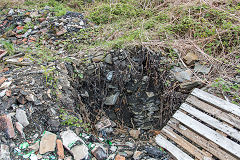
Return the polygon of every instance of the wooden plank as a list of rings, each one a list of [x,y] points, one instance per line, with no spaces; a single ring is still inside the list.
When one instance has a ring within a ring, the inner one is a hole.
[[[203,159],[208,159],[208,160],[212,159],[212,158],[211,154],[205,151],[203,151],[198,148],[186,140],[182,137],[176,134],[171,127],[167,126],[165,126],[161,131],[163,134],[172,140],[183,148],[195,157],[202,160]]]
[[[197,88],[195,88],[192,92],[191,94],[201,99],[202,100],[214,105],[226,111],[238,116],[239,118],[240,116],[240,107],[237,105],[231,103],[220,98],[208,93]]]
[[[226,150],[239,158],[240,158],[240,145],[234,142],[220,134],[206,126],[194,119],[183,113],[179,111],[178,111],[172,116],[176,119],[201,135],[217,144]]]
[[[180,108],[194,116],[202,121],[219,130],[225,133],[231,137],[236,139],[236,140],[240,141],[240,132],[226,124],[200,111],[185,103],[183,103]]]
[[[182,125],[181,125],[179,121],[173,118],[168,122],[168,126],[169,126],[176,130],[183,135],[189,139],[203,148],[221,160],[236,160],[238,159],[234,157],[225,151],[221,149],[218,145],[206,139],[199,135],[187,128]]]
[[[197,97],[193,96],[190,95],[186,100],[186,102],[187,102],[204,111],[214,116],[219,119],[220,119],[230,124],[239,129],[240,129],[240,119],[230,113],[227,113],[208,104],[198,99]]]
[[[166,149],[167,150],[179,160],[193,160],[192,158],[181,150],[166,139],[161,135],[160,134],[156,136],[155,140],[158,145]]]

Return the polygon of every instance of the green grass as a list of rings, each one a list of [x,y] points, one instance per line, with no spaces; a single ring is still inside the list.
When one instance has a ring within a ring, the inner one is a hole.
[[[7,52],[7,54],[11,56],[12,55],[15,53],[15,49],[14,45],[10,42],[5,40],[0,40],[0,45],[1,43],[3,47]]]
[[[63,125],[76,127],[80,127],[86,131],[87,133],[89,130],[90,124],[82,122],[84,121],[78,118],[78,117],[71,114],[67,112],[67,111],[62,108],[60,110],[60,116],[59,116],[61,120],[61,124]]]
[[[187,52],[190,48],[185,48],[179,41],[189,45],[189,41],[195,43],[202,51],[223,64],[228,66],[237,66],[239,61],[239,54],[240,34],[240,3],[236,0],[222,0],[217,4],[207,4],[202,1],[194,0],[189,3],[178,3],[178,1],[163,0],[119,0],[114,2],[107,0],[95,0],[95,2],[84,0],[64,0],[60,1],[52,0],[25,0],[25,3],[19,8],[35,8],[40,9],[49,6],[50,10],[54,12],[56,16],[62,16],[68,11],[76,11],[84,13],[85,17],[89,19],[91,28],[75,33],[66,34],[66,39],[59,42],[64,45],[69,54],[73,54],[82,51],[87,51],[96,48],[108,49],[117,48],[123,48],[134,44],[152,43],[154,48],[158,42],[165,45],[170,50],[173,48],[178,48]],[[33,54],[34,59],[40,64],[45,61],[50,62],[59,58],[57,54],[41,50]],[[179,57],[172,54],[167,54],[172,61],[177,61]],[[222,78],[220,73],[208,81],[213,81],[218,77]],[[191,50],[199,52],[191,43]],[[238,69],[233,69],[233,75],[238,73]],[[26,28],[33,27],[29,23]],[[233,86],[224,81],[229,86]],[[75,42],[71,39],[77,39]],[[41,48],[41,43],[38,47]]]
[[[232,103],[239,104],[240,104],[240,94],[239,96],[240,90],[240,84],[239,84],[236,82],[232,82],[228,80],[225,80],[221,78],[217,78],[213,84],[212,85],[215,89],[220,90],[225,94],[231,97],[232,101]]]

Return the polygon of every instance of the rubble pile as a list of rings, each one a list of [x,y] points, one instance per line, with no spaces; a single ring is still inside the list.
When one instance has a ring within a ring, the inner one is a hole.
[[[7,15],[1,16],[0,21],[0,34],[2,34],[2,37],[9,40],[15,44],[25,44],[34,42],[38,41],[41,36],[47,36],[51,44],[53,41],[66,38],[63,34],[77,32],[81,29],[85,29],[87,26],[87,22],[81,13],[71,12],[69,11],[64,15],[60,17],[55,16],[53,11],[52,13],[49,8],[45,7],[47,9],[39,10],[41,11],[31,10],[33,11],[17,9],[19,10],[10,9]]]
[[[179,68],[175,68],[170,72],[171,66],[161,52],[157,53],[142,47],[136,47],[129,49],[119,49],[108,51],[99,51],[92,54],[70,54],[55,42],[68,39],[70,35],[88,27],[88,22],[81,13],[69,12],[59,17],[48,7],[42,10],[8,9],[6,13],[0,17],[0,32],[1,42],[7,42],[0,44],[0,58],[1,62],[0,71],[0,159],[6,160],[25,159],[35,160],[40,159],[88,160],[92,159],[101,160],[120,160],[131,159],[138,160],[142,159],[151,160],[169,160],[173,157],[157,145],[154,140],[159,131],[184,99],[186,95],[179,92],[179,88],[174,87],[175,79],[182,78],[182,82],[189,78],[188,72]],[[40,53],[37,58],[27,53],[30,47],[39,44],[57,52],[52,57]],[[71,62],[55,58],[60,55],[67,57]],[[50,61],[37,61],[44,56]],[[7,44],[13,44],[14,50]]]

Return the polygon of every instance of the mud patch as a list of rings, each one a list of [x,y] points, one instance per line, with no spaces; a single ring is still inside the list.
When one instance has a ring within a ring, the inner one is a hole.
[[[119,125],[124,125],[135,128],[150,129],[154,129],[163,127],[175,111],[185,99],[186,95],[176,91],[177,89],[174,79],[169,72],[171,65],[167,62],[166,58],[162,56],[160,52],[157,53],[141,47],[135,47],[131,49],[112,51],[106,54],[98,55],[92,58],[92,62],[87,67],[78,69],[83,71],[84,78],[78,77],[76,86],[81,96],[81,99],[89,113],[91,121],[96,122],[101,116],[107,116]]]

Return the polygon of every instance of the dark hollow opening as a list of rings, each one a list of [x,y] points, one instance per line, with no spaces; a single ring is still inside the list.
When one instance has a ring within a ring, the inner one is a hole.
[[[99,117],[107,116],[118,124],[124,125],[135,128],[148,129],[158,129],[163,127],[167,122],[186,97],[186,95],[179,92],[178,93],[175,81],[171,75],[170,72],[171,65],[166,62],[166,58],[161,55],[161,52],[154,52],[142,47],[133,47],[135,48],[113,51],[111,51],[103,55],[104,58],[98,62],[85,63],[85,67],[79,68],[80,70],[84,71],[84,78],[79,78],[77,81],[77,89],[81,96],[81,100],[85,105],[92,122],[96,122]]]

